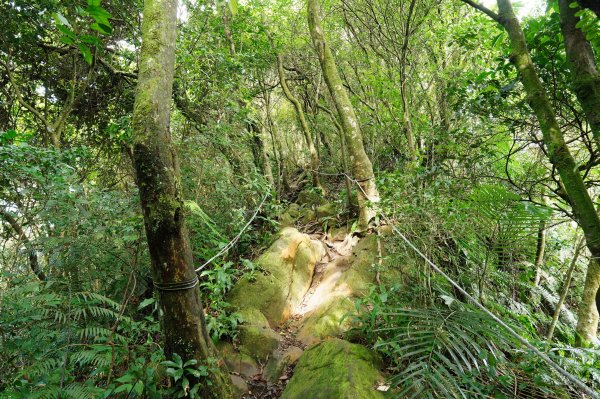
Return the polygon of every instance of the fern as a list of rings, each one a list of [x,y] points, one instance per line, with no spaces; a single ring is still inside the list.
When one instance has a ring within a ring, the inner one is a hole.
[[[545,389],[541,383],[529,381],[525,376],[506,354],[515,353],[514,348],[521,346],[508,333],[493,320],[483,313],[466,305],[454,301],[449,307],[420,309],[397,309],[380,314],[381,325],[373,330],[380,338],[374,347],[384,353],[393,361],[392,370],[394,374],[389,381],[397,390],[395,397],[402,398],[461,398],[486,397],[517,397],[521,398],[538,397],[543,394],[552,399],[551,390]]]

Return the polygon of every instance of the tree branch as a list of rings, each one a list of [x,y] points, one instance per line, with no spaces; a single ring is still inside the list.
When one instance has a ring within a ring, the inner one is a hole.
[[[480,11],[484,13],[494,20],[495,21],[501,24],[502,24],[502,18],[497,14],[486,7],[477,3],[477,2],[470,0],[460,0],[463,2]]]

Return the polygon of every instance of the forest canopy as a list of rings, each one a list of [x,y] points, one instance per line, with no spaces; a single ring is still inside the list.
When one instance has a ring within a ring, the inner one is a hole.
[[[600,303],[600,6],[597,1],[547,0],[1,0],[0,37],[0,398],[249,398],[319,399],[358,398],[600,398],[600,341],[598,336]]]

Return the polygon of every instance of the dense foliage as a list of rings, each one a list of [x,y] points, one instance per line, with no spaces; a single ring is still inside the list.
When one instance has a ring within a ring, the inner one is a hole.
[[[15,0],[1,3],[0,42],[0,398],[195,397],[219,361],[164,357],[159,296],[155,289],[135,173],[132,119],[141,43],[142,0],[37,1]],[[588,249],[578,250],[584,236],[581,219],[543,135],[544,125],[532,110],[532,98],[512,62],[511,37],[498,22],[460,0],[344,0],[321,2],[324,32],[356,115],[381,199],[375,222],[394,226],[476,299],[594,390],[600,390],[600,356],[597,338],[583,339],[578,321],[590,313],[594,338],[597,333],[600,293],[590,293],[596,261]],[[177,49],[170,127],[173,153],[178,154],[179,183],[195,267],[201,267],[242,231],[232,247],[198,273],[209,335],[213,341],[234,341],[243,318],[228,305],[226,295],[240,277],[260,272],[253,261],[278,229],[281,215],[316,172],[324,187],[310,192],[325,195],[341,211],[319,229],[355,221],[363,182],[355,180],[343,128],[311,39],[304,1],[281,0],[196,2],[183,0],[179,3]],[[583,397],[580,391],[517,341],[425,263],[397,233],[385,237],[387,252],[376,268],[381,279],[359,303],[357,340],[381,352],[396,397]],[[559,1],[514,2],[531,58],[588,194],[597,206],[600,147],[573,75],[562,26]],[[600,23],[594,9],[572,1],[580,29],[598,63]],[[277,57],[281,59],[286,81],[305,116],[321,164],[315,172],[298,113],[281,88]],[[247,229],[243,228],[266,194],[268,198]]]

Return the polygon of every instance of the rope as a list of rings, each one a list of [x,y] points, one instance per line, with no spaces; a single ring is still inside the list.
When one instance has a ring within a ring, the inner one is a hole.
[[[473,297],[439,267],[418,249],[391,221],[384,213],[379,210],[380,214],[392,228],[394,232],[400,236],[410,248],[411,248],[434,270],[441,275],[450,283],[462,294],[467,298],[481,310],[509,332],[512,336],[547,363],[561,375],[566,378],[574,384],[593,399],[600,399],[600,395],[593,390],[575,376],[563,368],[557,363],[550,358],[543,352],[534,346],[511,327],[490,311],[483,305]],[[359,183],[357,185],[367,199],[369,198],[367,194],[363,189]]]
[[[153,282],[153,284],[158,290],[163,291],[177,291],[190,289],[196,287],[199,282],[198,278],[195,274],[192,279],[181,282],[169,283],[161,283]]]
[[[226,253],[229,249],[233,247],[241,237],[244,232],[250,225],[256,217],[260,211],[266,200],[270,196],[270,192],[267,192],[252,216],[236,236],[215,255],[208,260],[203,264],[194,270],[198,272],[202,270],[217,258]]]

